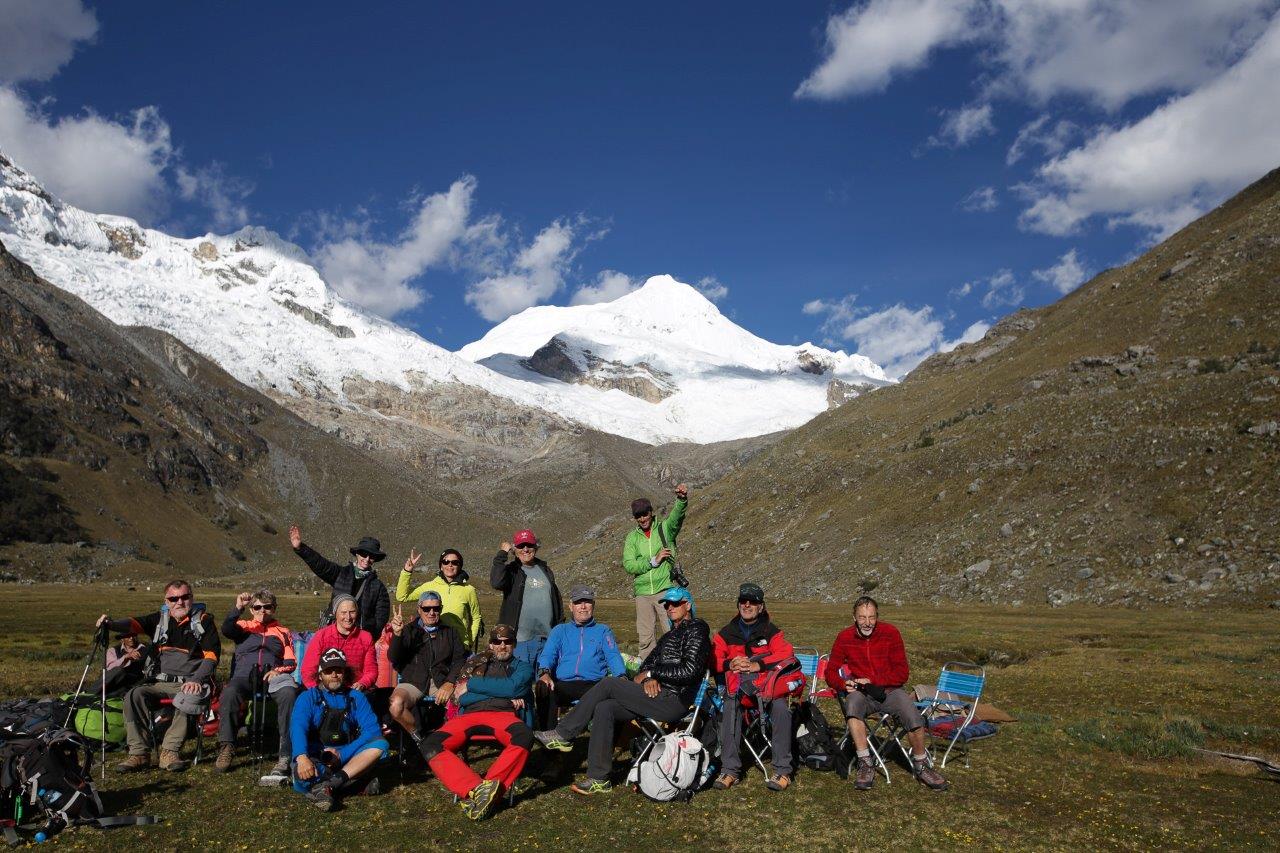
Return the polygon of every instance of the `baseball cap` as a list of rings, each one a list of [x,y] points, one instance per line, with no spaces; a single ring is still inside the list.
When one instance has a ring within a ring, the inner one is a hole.
[[[674,586],[667,589],[662,595],[659,600],[669,602],[680,602],[687,601],[692,603],[692,597],[686,588]]]
[[[418,603],[420,605],[428,601],[433,600],[439,603],[442,603],[442,599],[439,593],[433,590],[427,590],[420,595]]]
[[[346,655],[340,650],[336,648],[328,648],[321,656],[319,663],[318,669],[322,671],[341,667],[344,668],[350,667]]]
[[[579,584],[570,588],[570,599],[571,603],[576,603],[587,600],[595,602],[595,592],[591,587]]]
[[[534,533],[531,529],[523,529],[514,533],[513,544],[517,546],[524,544],[529,544],[538,545],[538,540]]]
[[[493,643],[500,639],[511,640],[513,643],[516,639],[517,633],[515,628],[509,625],[502,624],[498,624],[491,631],[489,637],[489,642]]]
[[[740,585],[739,596],[740,600],[746,599],[758,603],[763,603],[764,599],[764,594],[762,588],[754,583],[748,582]]]

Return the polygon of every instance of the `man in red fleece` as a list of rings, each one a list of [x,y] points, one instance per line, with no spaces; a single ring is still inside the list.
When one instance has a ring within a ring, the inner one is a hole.
[[[878,621],[878,603],[868,596],[861,596],[854,604],[855,623],[837,636],[830,655],[826,676],[829,685],[844,696],[843,705],[849,731],[857,750],[855,787],[860,790],[870,789],[875,781],[875,770],[871,758],[865,717],[872,713],[891,713],[906,730],[912,750],[911,760],[915,777],[933,790],[946,790],[948,783],[933,767],[926,751],[924,721],[913,700],[902,688],[910,674],[903,641],[899,632],[892,624]]]

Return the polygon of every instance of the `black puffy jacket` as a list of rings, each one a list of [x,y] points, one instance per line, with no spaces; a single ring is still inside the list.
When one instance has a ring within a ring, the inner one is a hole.
[[[329,624],[332,620],[333,598],[340,594],[352,595],[356,599],[358,607],[358,627],[369,632],[376,642],[380,637],[390,615],[390,598],[388,589],[374,570],[363,580],[356,579],[356,570],[353,564],[341,565],[330,561],[303,542],[295,552],[321,580],[332,587],[333,591],[323,624]]]
[[[693,616],[673,627],[659,639],[654,649],[641,665],[640,671],[649,671],[662,687],[675,690],[686,704],[692,704],[699,686],[705,676],[711,652],[710,630],[706,622]]]

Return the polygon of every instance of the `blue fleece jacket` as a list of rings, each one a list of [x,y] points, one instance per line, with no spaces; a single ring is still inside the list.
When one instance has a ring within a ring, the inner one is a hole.
[[[477,676],[467,679],[467,690],[457,702],[464,711],[474,705],[485,700],[500,699],[512,700],[526,697],[532,685],[534,671],[531,665],[526,661],[513,658],[508,667],[508,674],[502,677],[484,676]]]
[[[338,709],[347,707],[349,697],[351,710],[348,720],[355,730],[353,741],[346,749],[354,753],[360,747],[382,738],[381,727],[366,697],[359,691],[345,689],[341,692],[331,692],[320,687],[305,689],[296,700],[290,720],[292,750],[294,759],[303,754],[319,754],[325,749],[319,740],[319,728],[326,706]]]
[[[538,670],[551,670],[553,680],[571,680],[598,681],[608,674],[619,676],[625,674],[625,665],[612,630],[608,626],[597,623],[594,619],[583,626],[568,622],[555,626],[552,630],[538,660]]]

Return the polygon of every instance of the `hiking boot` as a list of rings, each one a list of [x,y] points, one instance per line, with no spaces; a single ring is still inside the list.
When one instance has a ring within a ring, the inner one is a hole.
[[[611,783],[606,780],[598,780],[587,777],[582,780],[575,782],[570,786],[572,791],[582,795],[593,795],[611,792],[612,788]]]
[[[874,765],[870,759],[859,757],[856,765],[855,788],[858,790],[868,790],[872,788],[875,782],[876,776],[876,771]]]
[[[161,749],[159,760],[159,769],[171,772],[184,772],[189,766],[189,762],[182,759],[179,752],[171,750]]]
[[[769,790],[776,791],[782,791],[787,789],[792,783],[792,779],[789,774],[775,773],[766,781],[766,786]]]
[[[127,758],[116,766],[117,772],[126,773],[138,772],[144,770],[149,769],[151,765],[150,755],[147,753],[129,755]]]
[[[289,757],[280,757],[267,775],[289,777],[291,772],[290,761]]]
[[[380,780],[375,776],[366,784],[361,794],[367,796],[377,796],[382,793]]]
[[[234,757],[234,745],[229,743],[221,743],[219,747],[215,761],[214,768],[216,772],[224,773],[230,770]]]
[[[912,762],[914,774],[917,780],[931,789],[937,791],[945,791],[948,787],[948,783],[942,775],[934,768],[929,760],[918,761],[913,758]]]
[[[306,795],[307,800],[313,805],[320,810],[326,812],[332,811],[335,805],[335,801],[333,795],[332,790],[329,784],[327,782],[314,785]]]
[[[535,731],[533,736],[546,748],[552,750],[564,752],[568,752],[572,751],[572,744],[560,737],[555,729],[542,731]]]
[[[713,788],[717,790],[728,790],[741,781],[739,777],[729,773],[724,773],[719,776],[713,784]]]
[[[502,786],[497,779],[486,779],[476,786],[461,803],[461,807],[465,816],[472,820],[481,820],[488,816]]]

